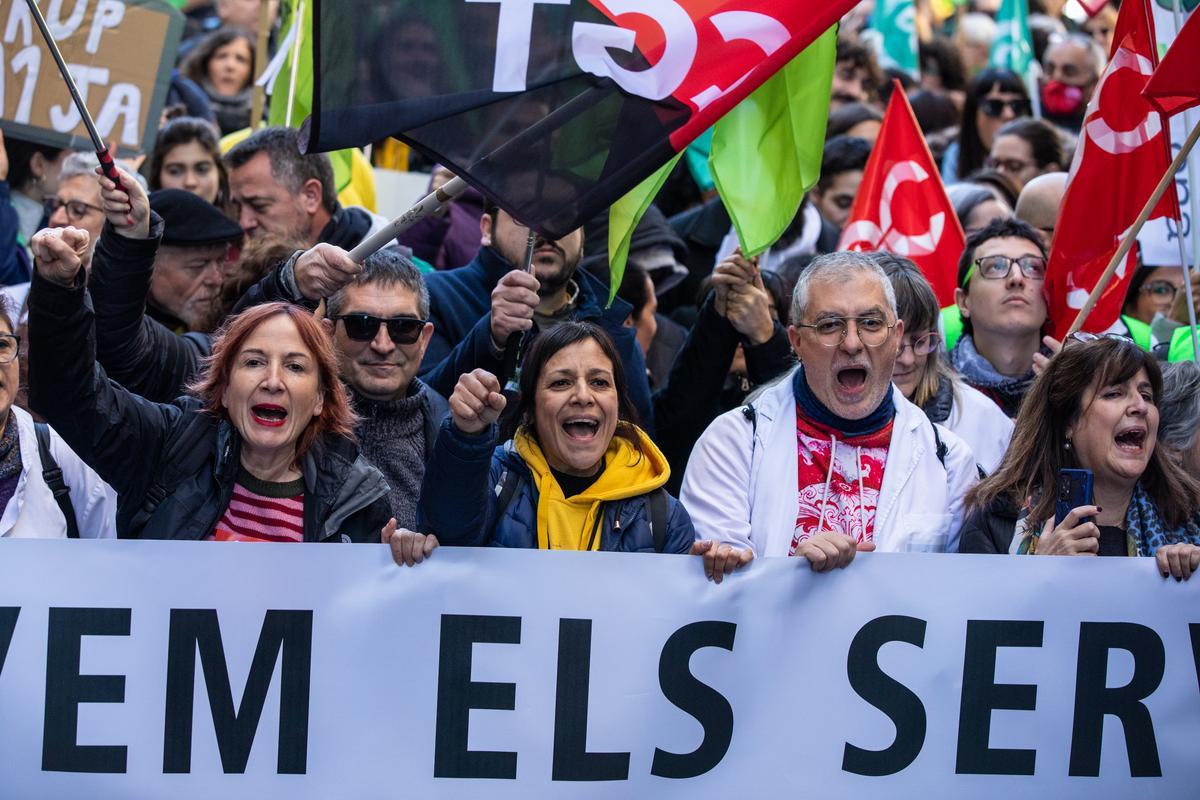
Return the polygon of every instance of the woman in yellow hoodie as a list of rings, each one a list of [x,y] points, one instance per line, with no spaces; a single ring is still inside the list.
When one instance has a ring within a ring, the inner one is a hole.
[[[636,413],[626,393],[619,357],[609,335],[591,323],[565,322],[537,335],[524,358],[514,419],[515,437],[497,447],[497,420],[507,404],[497,377],[480,369],[461,377],[450,399],[451,414],[442,425],[425,475],[418,512],[418,528],[428,536],[410,545],[408,564],[428,554],[437,543],[550,549],[690,553],[696,534],[684,507],[662,489],[671,471],[660,450],[636,424]]]

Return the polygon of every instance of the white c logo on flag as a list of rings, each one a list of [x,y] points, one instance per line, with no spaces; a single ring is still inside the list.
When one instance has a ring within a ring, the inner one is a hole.
[[[644,71],[630,70],[618,64],[606,50],[610,48],[630,53],[634,51],[636,34],[631,30],[611,25],[577,22],[572,29],[572,48],[577,64],[583,71],[597,76],[610,78],[626,92],[655,101],[661,100],[673,94],[687,77],[696,56],[698,39],[694,23],[686,10],[674,0],[605,0],[604,4],[615,17],[630,12],[650,17],[663,29],[663,51],[657,63]]]
[[[1153,69],[1150,59],[1125,49],[1119,49],[1110,66],[1096,88],[1093,101],[1096,110],[1085,126],[1086,136],[1102,150],[1113,155],[1120,155],[1134,151],[1158,136],[1161,131],[1161,120],[1157,113],[1151,111],[1132,129],[1119,131],[1112,129],[1103,118],[1100,99],[1104,86],[1109,77],[1123,69],[1130,69],[1144,76],[1152,75]]]
[[[903,161],[892,166],[885,179],[879,207],[879,225],[869,220],[858,220],[847,227],[839,244],[839,249],[852,249],[874,250],[881,246],[889,252],[908,257],[929,255],[935,252],[945,229],[946,215],[941,210],[929,217],[929,226],[925,232],[912,235],[903,234],[893,228],[892,201],[899,186],[905,183],[922,183],[931,177],[917,162]]]
[[[709,18],[711,22],[721,35],[725,42],[731,42],[739,39],[753,42],[761,48],[766,56],[770,56],[787,43],[790,38],[789,30],[780,22],[772,17],[760,13],[747,11],[730,11],[716,14]],[[724,90],[713,84],[692,98],[692,102],[701,110],[722,96],[736,89],[753,71],[753,67]]]

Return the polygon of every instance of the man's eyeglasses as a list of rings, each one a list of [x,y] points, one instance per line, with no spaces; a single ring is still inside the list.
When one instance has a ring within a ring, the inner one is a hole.
[[[796,327],[811,329],[815,332],[818,341],[825,347],[837,347],[844,341],[848,333],[850,323],[854,323],[857,337],[867,347],[875,347],[882,345],[889,337],[896,323],[888,324],[886,320],[880,317],[867,316],[865,317],[829,317],[812,324],[797,324]]]
[[[407,345],[415,343],[428,320],[405,316],[385,318],[366,314],[348,314],[337,316],[332,318],[335,323],[340,320],[344,325],[347,336],[352,340],[362,342],[372,341],[377,335],[381,324],[386,324],[389,337],[393,343]]]
[[[6,334],[0,333],[0,364],[6,364],[11,362],[18,356],[20,345],[20,337],[14,334]]]
[[[979,102],[979,109],[985,116],[995,119],[999,118],[1003,115],[1005,108],[1010,109],[1015,117],[1025,117],[1031,115],[1031,104],[1029,100],[1020,98],[1009,100],[997,98],[985,98]]]
[[[937,349],[941,342],[941,336],[935,332],[929,332],[919,337],[911,338],[911,341],[902,341],[900,345],[900,353],[903,354],[906,349],[912,348],[914,354],[920,356],[932,354]]]
[[[104,208],[78,200],[62,200],[56,197],[45,198],[43,205],[47,217],[51,216],[60,208],[65,207],[68,219],[72,222],[79,222],[86,218],[89,211],[95,211],[104,214]]]
[[[1140,287],[1140,292],[1164,300],[1168,299],[1173,301],[1181,289],[1183,288],[1167,281],[1151,281]]]
[[[1047,262],[1044,257],[1036,255],[1026,255],[1014,258],[1002,255],[992,255],[975,259],[964,278],[962,286],[966,286],[977,269],[982,278],[990,280],[1003,280],[1008,278],[1011,273],[1014,264],[1018,266],[1024,276],[1031,280],[1044,280],[1046,273]]]

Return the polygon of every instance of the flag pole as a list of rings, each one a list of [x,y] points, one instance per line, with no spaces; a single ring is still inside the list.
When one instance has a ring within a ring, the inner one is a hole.
[[[403,214],[363,241],[349,252],[350,258],[357,263],[361,263],[370,255],[386,246],[402,232],[421,220],[439,211],[447,204],[459,196],[469,187],[461,177],[455,176],[440,187],[427,195]]]
[[[27,4],[34,20],[47,45],[72,98],[95,150],[103,175],[116,184],[117,189],[125,190],[109,148],[102,139],[58,47],[57,43],[46,22],[35,0],[27,0]]]
[[[262,118],[265,101],[265,87],[258,84],[258,79],[267,68],[269,60],[268,45],[270,21],[270,3],[263,2],[260,9],[259,20],[259,27],[256,44],[255,63],[259,69],[259,74],[255,76],[255,81],[252,91],[252,102],[249,128],[253,131],[261,127]]]
[[[501,377],[505,382],[505,391],[515,393],[519,391],[519,383],[521,364],[523,354],[521,346],[524,340],[524,332],[514,332],[509,335],[505,345],[505,352]],[[527,274],[533,274],[533,268],[532,264],[538,238],[538,233],[530,226],[527,242],[527,247],[523,269]]]
[[[1176,237],[1179,249],[1181,264],[1184,272],[1185,290],[1187,294],[1186,302],[1193,350],[1193,359],[1200,364],[1200,343],[1197,339],[1197,325],[1194,298],[1192,291],[1192,277],[1184,242],[1182,206],[1179,210],[1179,218],[1176,222]],[[1183,19],[1180,7],[1180,0],[1172,0],[1172,10],[1176,38],[1183,25]],[[1194,228],[1196,222],[1195,210],[1198,208],[1194,190],[1189,193],[1193,210],[1192,220]],[[1186,110],[1182,119],[1190,122],[1191,116]],[[1170,130],[1168,121],[1164,120],[1165,131],[1169,136]],[[1193,242],[1200,241],[1193,234]]]
[[[1130,251],[1140,231],[1167,189],[1175,179],[1175,174],[1186,159],[1200,137],[1200,124],[1194,127],[1157,185],[1095,286],[1068,331],[1068,335],[1076,332],[1080,329],[1118,268]]]

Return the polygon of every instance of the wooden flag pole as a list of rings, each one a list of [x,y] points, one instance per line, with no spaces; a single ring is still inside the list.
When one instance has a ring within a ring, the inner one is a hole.
[[[1175,180],[1175,175],[1187,158],[1200,136],[1200,123],[1194,127],[1171,163],[1166,172],[1161,178],[1150,197],[1116,252],[1072,324],[1067,335],[1077,332],[1081,328],[1115,273],[1119,265],[1123,262],[1136,240],[1137,236],[1169,186]]]
[[[258,75],[254,76],[255,80],[252,91],[252,103],[249,127],[252,131],[262,127],[265,101],[265,87],[258,85],[257,80],[267,68],[269,59],[268,45],[270,22],[270,3],[265,1],[260,4],[259,27],[256,44],[255,62],[258,67]]]

